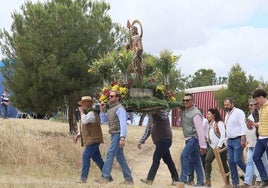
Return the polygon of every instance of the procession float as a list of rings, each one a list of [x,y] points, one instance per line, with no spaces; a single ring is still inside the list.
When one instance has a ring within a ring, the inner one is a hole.
[[[97,71],[102,78],[103,82],[103,87],[98,96],[99,103],[107,103],[110,91],[119,91],[121,95],[121,102],[128,111],[139,112],[145,112],[163,109],[171,109],[180,105],[180,104],[176,98],[174,93],[170,88],[169,76],[171,69],[175,67],[177,61],[179,60],[180,56],[175,56],[171,51],[167,50],[161,51],[159,57],[148,56],[143,59],[143,50],[142,41],[143,31],[141,23],[139,20],[135,20],[131,23],[127,21],[127,26],[129,33],[128,44],[117,51],[110,52],[103,57],[98,59],[93,62],[89,69],[89,72]],[[147,70],[145,69],[151,69],[150,75],[144,75]],[[135,25],[139,25],[140,34],[138,34],[138,27]],[[159,75],[157,80],[154,75]]]

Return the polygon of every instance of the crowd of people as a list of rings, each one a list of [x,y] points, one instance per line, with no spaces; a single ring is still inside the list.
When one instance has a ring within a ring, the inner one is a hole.
[[[240,187],[246,188],[251,187],[261,188],[268,187],[268,159],[268,104],[266,91],[262,89],[256,89],[249,101],[249,114],[246,118],[245,112],[235,106],[234,100],[230,98],[224,99],[224,107],[226,112],[224,119],[220,114],[217,108],[213,107],[208,109],[206,117],[203,117],[202,112],[195,104],[194,98],[193,94],[186,93],[183,98],[184,106],[179,108],[180,119],[179,123],[182,129],[185,144],[180,155],[180,175],[170,153],[170,148],[172,144],[172,132],[169,120],[169,110],[158,110],[148,113],[148,123],[143,135],[139,140],[137,146],[140,149],[150,135],[155,145],[155,150],[152,157],[152,163],[146,178],[139,180],[143,183],[152,185],[162,158],[169,170],[171,177],[172,184],[193,185],[197,187],[212,187],[211,175],[212,171],[212,163],[215,158],[215,152],[219,152],[225,176],[225,187],[235,188]],[[109,98],[109,108],[106,110],[106,104],[101,104],[99,116],[91,110],[92,100],[90,96],[85,96],[79,101],[82,127],[79,134],[75,137],[74,141],[81,137],[82,144],[85,148],[82,157],[82,168],[81,172],[80,183],[86,183],[88,175],[91,157],[98,166],[102,176],[94,181],[101,184],[113,181],[111,171],[113,166],[114,158],[116,158],[121,168],[124,180],[122,184],[130,185],[134,183],[131,171],[124,154],[124,148],[127,135],[127,113],[125,108],[120,102],[120,93],[116,91],[111,91]],[[106,154],[106,158],[103,162],[99,149],[99,144],[103,142],[102,134],[100,124],[107,123],[111,137],[109,147]],[[196,175],[196,184],[194,180],[194,171]],[[240,179],[244,179],[241,185]],[[246,158],[243,156],[246,152]]]

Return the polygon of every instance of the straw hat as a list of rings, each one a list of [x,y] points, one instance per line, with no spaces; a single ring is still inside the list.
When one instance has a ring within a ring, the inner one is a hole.
[[[80,104],[81,106],[82,102],[87,102],[85,101],[92,102],[93,102],[92,98],[89,96],[82,96],[81,101],[78,102],[79,106]]]

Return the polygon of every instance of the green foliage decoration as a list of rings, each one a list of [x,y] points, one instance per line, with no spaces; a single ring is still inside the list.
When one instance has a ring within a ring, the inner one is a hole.
[[[158,68],[159,68],[163,75],[166,75],[170,73],[171,69],[175,66],[175,62],[179,60],[180,56],[177,56],[173,55],[171,51],[167,50],[164,50],[160,52],[160,56],[157,61],[157,64],[156,64]]]
[[[114,53],[116,66],[121,70],[121,73],[125,75],[130,73],[132,68],[131,64],[132,66],[134,56],[133,51],[129,50],[125,49],[127,48],[123,48],[119,51]]]
[[[92,64],[88,70],[89,73],[96,73],[102,77],[104,81],[110,78],[113,72],[114,66],[115,66],[114,59],[114,54],[112,53],[108,53],[107,55],[102,58],[96,59],[95,60]]]
[[[175,101],[169,101],[164,99],[160,99],[156,97],[144,97],[142,98],[138,97],[134,97],[127,100],[122,100],[122,104],[126,107],[126,109],[130,111],[141,112],[146,112],[155,110],[166,109],[171,109],[180,105],[180,103]]]

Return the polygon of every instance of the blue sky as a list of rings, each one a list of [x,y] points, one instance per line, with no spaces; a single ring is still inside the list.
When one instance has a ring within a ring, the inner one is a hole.
[[[132,21],[136,19],[140,20],[143,26],[143,44],[145,52],[158,56],[163,49],[168,49],[172,51],[177,55],[182,55],[180,60],[177,64],[177,68],[185,75],[192,74],[201,68],[208,69],[213,69],[218,76],[227,76],[231,68],[234,64],[239,63],[245,72],[252,75],[257,79],[262,79],[268,81],[268,6],[268,0],[191,0],[167,0],[163,1],[151,0],[105,0],[111,5],[111,9],[108,13],[112,18],[114,22],[120,23],[122,26],[126,26],[127,20]],[[4,2],[0,8],[0,28],[10,29],[11,21],[10,11],[18,10],[24,0],[13,0]],[[37,0],[32,1],[37,3]]]

